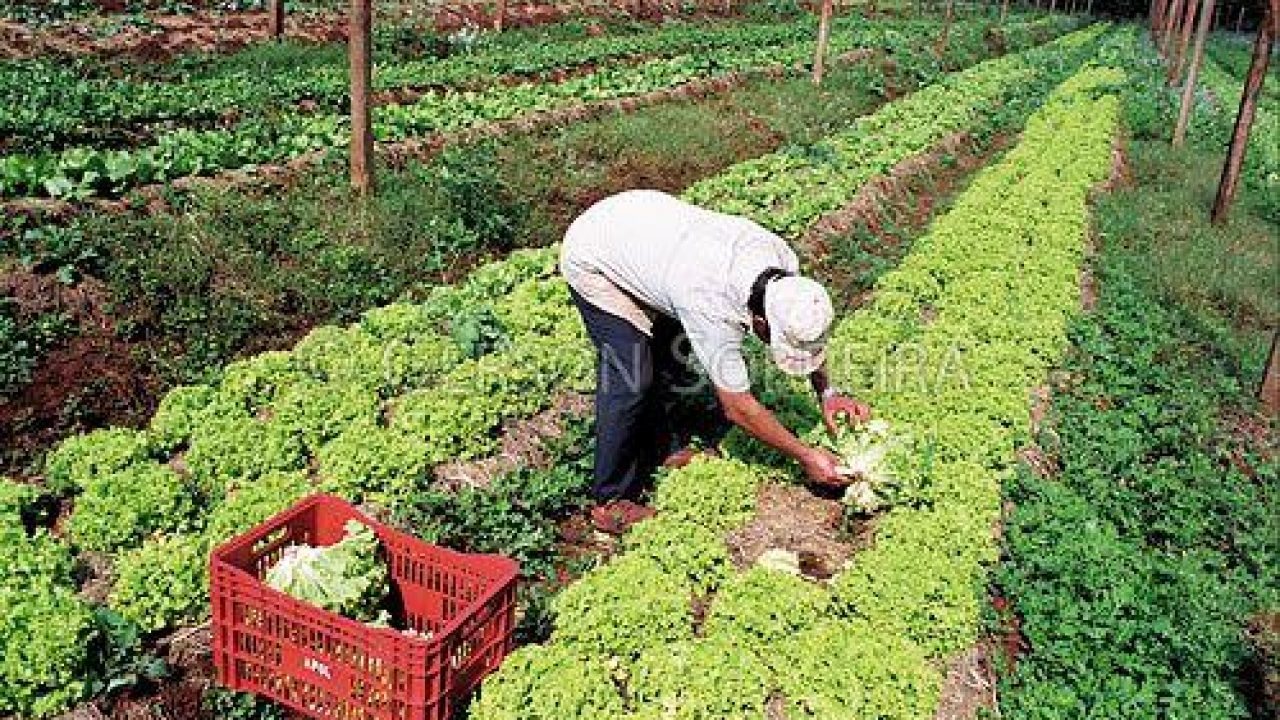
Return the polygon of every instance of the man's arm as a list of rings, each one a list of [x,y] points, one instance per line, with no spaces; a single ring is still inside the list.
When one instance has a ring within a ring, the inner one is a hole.
[[[762,404],[749,392],[736,392],[717,388],[716,393],[728,419],[750,435],[797,460],[814,482],[833,485],[847,484],[837,471],[839,460],[833,453],[806,445],[776,419],[772,412]]]
[[[825,425],[831,434],[836,434],[839,418],[843,415],[856,422],[865,422],[870,419],[871,412],[869,406],[851,397],[844,395],[830,383],[825,365],[812,372],[809,378],[821,408]]]

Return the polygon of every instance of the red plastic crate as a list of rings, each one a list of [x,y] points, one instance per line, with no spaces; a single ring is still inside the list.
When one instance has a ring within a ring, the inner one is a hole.
[[[313,718],[348,720],[448,720],[456,706],[511,651],[518,566],[511,559],[489,555],[468,555],[431,545],[379,523],[338,498],[316,494],[215,550],[210,559],[214,660],[220,682],[230,689],[258,693]],[[353,518],[370,526],[381,541],[389,564],[395,623],[430,635],[418,638],[389,628],[375,628],[302,602],[266,586],[262,579],[287,546],[301,544],[322,546],[337,543],[344,535],[344,524]]]

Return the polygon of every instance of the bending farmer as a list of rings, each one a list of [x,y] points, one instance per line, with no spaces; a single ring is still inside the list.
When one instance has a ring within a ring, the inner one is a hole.
[[[796,459],[815,484],[843,484],[833,453],[804,444],[754,397],[741,346],[749,329],[769,346],[775,363],[789,375],[809,375],[829,429],[841,413],[863,421],[870,415],[867,406],[840,394],[828,382],[824,366],[826,337],[834,314],[830,298],[818,282],[798,276],[798,258],[782,239],[749,220],[708,211],[657,191],[637,190],[610,197],[589,208],[568,228],[562,248],[561,267],[598,354],[598,385],[596,395],[597,441],[593,493],[600,506],[593,515],[598,527],[620,529],[652,512],[634,503],[648,474],[661,460],[661,435],[665,419],[659,398],[663,375],[679,364],[676,349],[683,333],[709,378],[726,417],[754,437]]]

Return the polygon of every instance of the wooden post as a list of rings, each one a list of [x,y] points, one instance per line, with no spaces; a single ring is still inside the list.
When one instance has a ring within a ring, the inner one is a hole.
[[[1093,12],[1092,7],[1093,9],[1094,0],[1088,0],[1086,7],[1086,11],[1085,11],[1087,15],[1092,16]]]
[[[821,8],[820,23],[814,62],[812,80],[815,85],[820,85],[823,79],[825,59],[829,42],[830,26],[833,9],[833,0],[823,0]]]
[[[1160,30],[1163,25],[1164,17],[1168,9],[1169,0],[1154,0],[1153,5],[1153,10],[1151,18],[1151,25],[1150,32],[1152,40],[1158,47],[1162,36]]]
[[[1181,18],[1184,0],[1172,0],[1164,19],[1159,46],[1160,53],[1167,61],[1172,50],[1172,38],[1176,28],[1177,19]]]
[[[1169,64],[1166,80],[1167,84],[1171,86],[1181,79],[1192,28],[1195,20],[1197,4],[1195,0],[1186,0],[1184,16],[1181,20],[1179,40],[1176,49],[1174,61]]]
[[[1259,391],[1259,398],[1264,409],[1271,417],[1280,417],[1280,330],[1273,335],[1273,341]]]
[[[1003,25],[1006,21],[1009,8],[1009,0],[1003,0],[1000,13],[999,19],[999,23]]]
[[[352,0],[349,24],[350,94],[351,106],[351,147],[350,166],[351,184],[356,191],[367,195],[373,191],[373,140],[370,107],[370,88],[372,83],[371,40],[372,13],[371,0]]]
[[[280,39],[284,34],[284,21],[285,15],[284,0],[268,0],[268,7],[269,29],[270,37],[274,39]]]
[[[1279,0],[1269,0],[1255,40],[1252,59],[1226,160],[1211,215],[1211,221],[1218,225],[1224,221],[1234,201],[1252,124],[1255,116],[1258,97],[1266,75],[1277,19]]]
[[[495,16],[493,29],[497,32],[503,32],[505,24],[505,19],[507,12],[508,0],[498,0]]]
[[[954,0],[947,0],[945,8],[944,22],[935,50],[935,55],[940,61],[945,55],[949,42],[949,32],[954,16]]]
[[[1239,11],[1235,28],[1235,32],[1238,34],[1242,32],[1243,26],[1243,22],[1245,14],[1245,7],[1242,5]]]
[[[1180,147],[1185,140],[1186,132],[1194,105],[1197,80],[1199,68],[1202,61],[1205,43],[1214,9],[1215,0],[1204,0],[1196,35],[1196,39],[1187,76],[1183,88],[1180,109],[1172,141],[1174,147]]]

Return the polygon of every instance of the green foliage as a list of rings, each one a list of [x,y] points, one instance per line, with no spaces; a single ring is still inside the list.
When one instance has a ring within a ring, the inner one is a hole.
[[[90,608],[75,595],[72,574],[73,564],[69,549],[42,529],[28,536],[18,514],[0,515],[0,713],[40,718],[56,714],[88,693],[89,647],[97,633]]]
[[[258,477],[272,471],[286,471],[300,469],[304,463],[303,445],[300,438],[279,422],[263,421],[248,417],[220,417],[211,420],[203,425],[199,434],[192,439],[183,460],[194,478],[211,493],[217,494],[232,480]]]
[[[719,638],[743,651],[750,650],[764,656],[780,641],[813,625],[826,613],[829,603],[828,592],[820,586],[791,574],[755,567],[745,572],[734,575],[722,587],[712,604],[706,618],[705,633],[708,638]]]
[[[849,129],[828,138],[814,148],[798,152],[793,148],[737,165],[729,171],[694,185],[686,194],[691,201],[730,213],[747,216],[788,237],[797,237],[822,216],[840,208],[864,183],[912,156],[929,151],[954,132],[988,133],[1020,120],[1035,107],[1044,92],[1093,50],[1102,31],[1100,26],[1079,31],[1043,47],[981,63],[882,107],[878,112],[857,119]]]
[[[450,325],[452,338],[465,356],[474,359],[490,353],[504,349],[510,342],[505,328],[489,306],[473,306],[453,320]]]
[[[636,526],[624,537],[624,547],[628,555],[647,559],[659,566],[666,574],[676,578],[685,578],[697,593],[705,594],[715,590],[728,579],[732,570],[723,539],[716,533],[702,525],[661,514]]]
[[[295,436],[300,437],[305,447],[315,449],[340,435],[348,428],[355,426],[369,426],[376,422],[380,406],[379,398],[365,387],[354,384],[334,382],[300,381],[286,387],[279,392],[271,407],[273,421]]]
[[[319,489],[356,501],[373,500],[394,503],[400,498],[411,497],[427,486],[430,475],[427,458],[421,441],[397,430],[384,428],[371,424],[355,424],[348,427],[336,438],[318,449],[315,456],[320,477]]]
[[[94,477],[84,485],[83,491],[75,500],[74,511],[67,522],[66,531],[71,540],[84,549],[102,551],[112,551],[136,545],[156,531],[178,532],[192,529],[201,499],[193,487],[169,467],[151,464],[139,464],[108,474]]]
[[[555,600],[556,624],[553,642],[595,656],[610,658],[629,665],[647,648],[693,637],[692,590],[685,581],[666,572],[659,565],[645,558],[625,556],[592,572],[562,592]]]
[[[165,394],[150,422],[149,429],[152,435],[158,438],[165,448],[170,449],[186,444],[202,424],[222,414],[234,414],[239,411],[231,402],[219,396],[216,389],[207,385],[178,386]]]
[[[715,532],[724,532],[744,524],[754,513],[756,506],[756,495],[763,478],[755,469],[740,461],[729,459],[699,458],[677,472],[668,473],[658,484],[653,505],[667,519],[697,524]]]
[[[941,691],[943,677],[912,644],[879,629],[855,622],[824,620],[808,629],[786,638],[776,646],[773,660],[787,704],[788,718],[873,718],[888,720],[924,720],[934,717]]]
[[[166,661],[144,649],[142,635],[138,626],[108,608],[98,607],[94,609],[94,619],[99,631],[93,659],[94,676],[90,694],[94,696],[109,695],[133,688],[143,683],[159,681],[169,674],[169,667]]]
[[[170,535],[151,539],[137,549],[126,551],[117,556],[116,567],[117,579],[107,604],[122,616],[149,632],[187,623],[197,623],[208,614],[208,581],[206,545],[199,537],[187,535]]]
[[[0,475],[0,526],[22,527],[26,518],[31,515],[37,504],[43,497],[43,489],[35,485],[18,482]]]
[[[211,688],[202,696],[201,709],[220,720],[284,720],[284,712],[280,706],[250,693],[236,693],[216,686]]]
[[[633,716],[636,720],[718,720],[724,718],[764,718],[766,705],[774,684],[770,672],[757,657],[729,639],[712,637],[704,640],[690,640],[651,647],[642,655],[628,678],[627,686],[629,697],[639,709]]]
[[[209,514],[202,534],[210,549],[252,529],[293,504],[310,493],[310,484],[306,474],[299,472],[272,472],[255,479],[234,483],[227,488],[224,500]]]
[[[1098,311],[1072,326],[1076,352],[1067,368],[1077,382],[1055,395],[1051,446],[1062,471],[1048,480],[1023,471],[1008,487],[1018,507],[1009,519],[1007,541],[1012,559],[999,579],[1023,616],[1022,628],[1035,650],[1005,682],[1006,710],[1014,717],[1039,718],[1099,711],[1143,718],[1189,715],[1206,718],[1248,718],[1248,704],[1236,682],[1250,656],[1240,631],[1252,610],[1276,603],[1280,546],[1274,485],[1254,482],[1224,457],[1232,451],[1264,475],[1275,475],[1277,464],[1224,437],[1218,425],[1224,406],[1251,402],[1233,370],[1233,358],[1144,282],[1123,249],[1112,248],[1102,270]]]
[[[84,488],[97,477],[122,470],[131,465],[149,460],[154,450],[155,441],[149,434],[125,428],[112,428],[93,431],[84,435],[70,437],[59,445],[45,460],[45,478],[48,485],[57,492],[67,492]]]
[[[419,534],[446,546],[470,552],[499,553],[517,560],[526,576],[553,577],[559,538],[558,521],[584,500],[589,486],[589,476],[583,472],[570,469],[530,470],[517,471],[501,477],[486,488],[464,488],[455,492],[430,491],[414,497],[409,505],[401,508],[402,522]]]
[[[469,720],[563,720],[567,718],[621,718],[626,714],[607,665],[589,654],[583,654],[573,648],[554,646],[531,646],[519,649],[507,657],[498,671],[485,682],[478,699],[472,705],[468,714]]]
[[[14,304],[9,297],[0,296],[0,399],[15,392],[30,382],[31,374],[45,350],[66,333],[66,324],[58,316],[46,315],[35,318],[25,318],[15,311]]]
[[[68,585],[16,585],[6,581],[0,585],[0,712],[35,718],[51,717],[82,698],[89,689],[87,674],[88,645],[95,631],[92,613]]]

